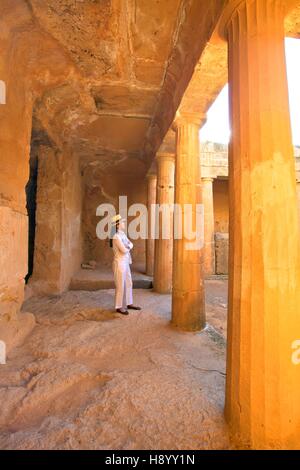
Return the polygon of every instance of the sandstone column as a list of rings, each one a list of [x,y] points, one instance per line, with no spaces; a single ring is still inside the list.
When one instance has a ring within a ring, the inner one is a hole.
[[[300,181],[297,181],[297,192],[298,208],[298,215],[299,227],[300,225]]]
[[[256,448],[275,447],[300,448],[300,402],[299,398],[300,366],[292,362],[293,346],[300,337],[300,280],[299,233],[297,209],[295,166],[291,136],[284,42],[284,9],[287,2],[279,0],[244,0],[235,2],[236,7],[225,12],[223,25],[228,39],[229,57],[230,113],[232,132],[229,161],[230,222],[229,305],[226,402],[226,416],[232,431],[244,443]]]
[[[156,202],[161,209],[156,220],[156,224],[158,231],[158,237],[155,242],[154,286],[155,291],[162,293],[170,293],[172,288],[172,267],[173,245],[173,215],[174,193],[174,182],[175,160],[174,154],[168,153],[158,153],[156,157],[157,163],[157,193]]]
[[[17,67],[16,46],[12,38],[7,38],[9,34],[6,26],[2,24],[3,18],[1,13],[0,24],[0,30],[5,31],[0,58],[0,78],[2,82],[2,97],[0,107],[0,242],[1,249],[0,262],[0,340],[5,341],[7,351],[14,347],[28,332],[33,326],[34,322],[33,316],[18,313],[24,298],[24,281],[28,268],[28,221],[25,196],[25,188],[29,175],[29,154],[32,119],[32,91],[26,88],[27,81],[24,77],[24,71]]]
[[[174,240],[173,271],[172,312],[172,324],[184,330],[199,330],[205,326],[204,286],[203,275],[203,240],[191,240],[183,229],[182,237]],[[175,203],[182,211],[182,224],[183,228],[188,215],[185,209],[185,205],[191,206],[191,214],[192,228],[195,232],[197,224],[199,228],[203,221],[201,217],[201,209],[198,205],[202,204],[202,198],[199,141],[199,134],[200,126],[204,120],[203,116],[185,114],[180,115],[176,120],[175,125],[177,130],[175,184]],[[178,217],[175,217],[175,233],[177,228]],[[197,222],[196,217],[200,209],[200,216]]]
[[[74,273],[79,269],[82,260],[81,245],[81,211],[82,199],[80,167],[78,157],[65,147],[61,150],[55,147],[41,145],[38,149],[38,165],[36,223],[33,273],[29,281],[29,285],[36,294],[59,294],[67,289]]]
[[[215,259],[214,222],[214,214],[213,191],[213,178],[206,177],[202,179],[202,191],[203,195],[204,217],[204,244],[205,242],[204,251],[204,271],[205,275],[211,275],[215,273]]]
[[[155,221],[153,219],[154,212],[153,211],[153,207],[156,203],[157,179],[157,175],[154,173],[149,173],[147,176],[148,194],[147,198],[148,214],[148,237],[146,241],[146,274],[153,277],[154,269],[154,257],[155,239],[152,237],[151,228]]]

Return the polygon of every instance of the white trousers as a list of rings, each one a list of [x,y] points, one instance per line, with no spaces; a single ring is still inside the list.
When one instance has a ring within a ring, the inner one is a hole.
[[[130,266],[128,262],[114,260],[113,265],[114,278],[115,286],[115,308],[126,308],[127,305],[131,305],[133,303],[132,288],[132,280]]]

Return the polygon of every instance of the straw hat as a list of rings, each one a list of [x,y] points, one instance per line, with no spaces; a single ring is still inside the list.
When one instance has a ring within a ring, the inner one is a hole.
[[[126,220],[122,218],[120,214],[117,215],[111,218],[111,222],[112,226],[115,226],[116,224],[122,222],[120,221],[124,221]]]

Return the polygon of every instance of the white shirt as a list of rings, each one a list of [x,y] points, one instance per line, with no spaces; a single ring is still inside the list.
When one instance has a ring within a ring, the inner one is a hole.
[[[132,263],[132,259],[131,256],[130,251],[133,247],[133,245],[127,237],[125,233],[123,231],[119,230],[113,237],[113,244],[114,260],[116,261],[127,262],[130,264]]]

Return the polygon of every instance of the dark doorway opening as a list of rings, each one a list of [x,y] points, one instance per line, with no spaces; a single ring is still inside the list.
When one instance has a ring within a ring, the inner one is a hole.
[[[28,272],[25,278],[25,283],[27,284],[29,279],[33,272],[34,254],[35,238],[36,216],[36,204],[37,186],[38,164],[38,160],[36,154],[35,156],[32,151],[31,153],[29,165],[30,165],[30,170],[29,179],[25,189],[26,195],[26,205],[28,216]]]

